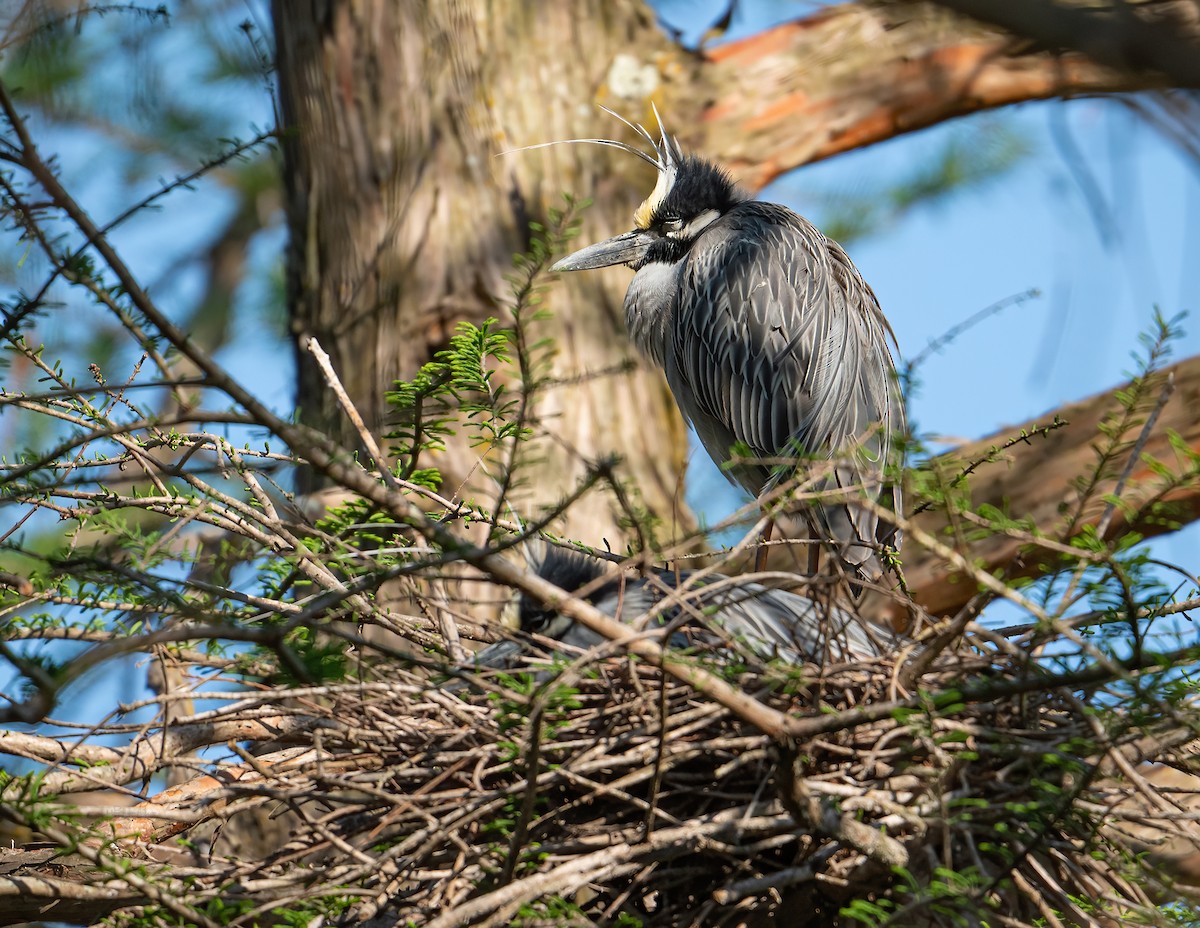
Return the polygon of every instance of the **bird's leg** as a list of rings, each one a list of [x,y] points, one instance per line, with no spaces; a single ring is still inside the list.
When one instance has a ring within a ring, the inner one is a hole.
[[[755,572],[763,572],[768,568],[769,544],[773,536],[776,525],[775,519],[771,518],[767,522],[761,536],[755,559]],[[814,539],[804,544],[807,550],[807,576],[816,576],[819,568],[820,554],[820,546]],[[810,529],[810,534],[815,540],[815,529]],[[796,545],[792,544],[789,549],[794,552]],[[793,552],[793,557],[798,560],[797,556]]]
[[[769,519],[762,534],[755,561],[755,572],[764,572],[767,566],[768,548],[768,544],[771,538],[775,524],[773,519]]]

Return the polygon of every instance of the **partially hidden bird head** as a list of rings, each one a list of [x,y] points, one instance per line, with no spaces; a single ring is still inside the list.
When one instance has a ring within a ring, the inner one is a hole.
[[[529,569],[541,578],[570,593],[590,587],[587,600],[594,603],[598,597],[607,592],[609,584],[594,585],[604,572],[603,562],[575,552],[564,551],[537,540],[532,540],[523,545],[524,553]],[[514,597],[505,608],[502,617],[503,624],[523,632],[560,640],[574,621],[529,595],[521,594]]]
[[[655,188],[634,212],[634,230],[583,248],[559,261],[550,269],[557,272],[581,270],[624,264],[636,269],[655,262],[673,263],[681,258],[709,225],[736,205],[748,199],[748,195],[721,166],[695,155],[684,153],[676,140],[667,133],[655,107],[654,112],[660,134],[658,141],[643,127],[631,123],[611,110],[603,109],[638,133],[650,145],[651,153],[614,139],[582,139],[570,141],[614,147],[632,154],[655,167],[657,174]]]
[[[600,612],[653,637],[664,647],[706,653],[721,659],[764,661],[779,659],[792,666],[803,662],[871,658],[888,649],[886,632],[870,629],[854,614],[809,596],[709,572],[701,577],[684,570],[654,569],[638,577],[612,570],[603,560],[531,540],[520,548],[530,572],[566,592],[577,594]],[[473,655],[477,667],[507,668],[519,665],[539,650],[528,646],[530,635],[562,644],[565,653],[576,654],[608,643],[605,637],[558,611],[561,604],[522,594],[515,595],[504,612],[503,625],[516,632]]]
[[[606,582],[596,583],[606,572],[604,562],[578,553],[553,547],[539,540],[530,540],[519,547],[518,551],[530,572],[569,593],[583,592],[585,600],[593,604],[611,593],[618,581],[615,575]],[[524,593],[513,595],[502,611],[501,623],[505,628],[524,636],[532,635],[585,647],[603,641],[600,636],[579,625],[556,609]],[[526,647],[518,638],[506,637],[474,654],[474,662],[477,666],[499,668],[511,666],[527,655]]]

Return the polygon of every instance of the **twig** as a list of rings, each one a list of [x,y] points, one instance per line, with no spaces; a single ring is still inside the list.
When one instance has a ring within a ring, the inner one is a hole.
[[[373,466],[387,485],[395,490],[400,488],[387,460],[345,389],[328,356],[315,336],[306,336],[304,347],[313,356],[330,388],[346,416],[353,426]]]

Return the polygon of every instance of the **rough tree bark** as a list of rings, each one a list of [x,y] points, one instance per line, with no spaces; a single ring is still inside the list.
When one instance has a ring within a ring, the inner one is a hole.
[[[408,378],[447,341],[457,321],[501,313],[513,254],[526,249],[529,221],[543,221],[565,191],[595,197],[584,227],[587,237],[605,235],[626,222],[647,184],[634,159],[602,158],[581,145],[498,157],[508,149],[540,141],[594,135],[596,112],[591,102],[614,56],[651,56],[664,42],[645,6],[631,1],[532,7],[514,0],[499,3],[275,2],[275,15],[286,137],[285,148],[291,242],[289,277],[294,333],[317,336],[372,430],[380,429],[386,392],[396,378]],[[524,474],[544,502],[554,500],[582,474],[586,461],[614,451],[624,457],[649,509],[668,516],[675,506],[686,446],[685,433],[661,378],[636,364],[622,332],[623,281],[616,275],[593,275],[555,287],[547,330],[559,350],[550,376],[574,379],[570,387],[546,391],[535,413],[558,437],[558,447],[546,447],[545,471]],[[569,512],[563,531],[590,540],[617,539],[620,514],[604,494],[592,494]],[[338,428],[353,442],[318,371],[301,349],[299,400],[308,417]],[[476,463],[462,450],[444,463],[451,487],[458,487]],[[608,97],[620,110],[630,102]]]

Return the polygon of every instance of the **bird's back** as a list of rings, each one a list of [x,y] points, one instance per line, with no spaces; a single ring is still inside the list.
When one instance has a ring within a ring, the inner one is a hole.
[[[652,614],[645,629],[651,631],[668,627],[674,630],[668,645],[679,649],[693,647],[739,652],[765,660],[779,659],[793,665],[807,661],[852,660],[877,656],[888,639],[883,629],[872,629],[848,611],[798,594],[716,574],[701,578],[690,572],[658,570],[643,578],[614,577],[589,597],[598,610],[624,623],[636,623],[643,615]],[[586,650],[604,644],[607,640],[580,623],[570,623],[556,638],[565,645]]]

